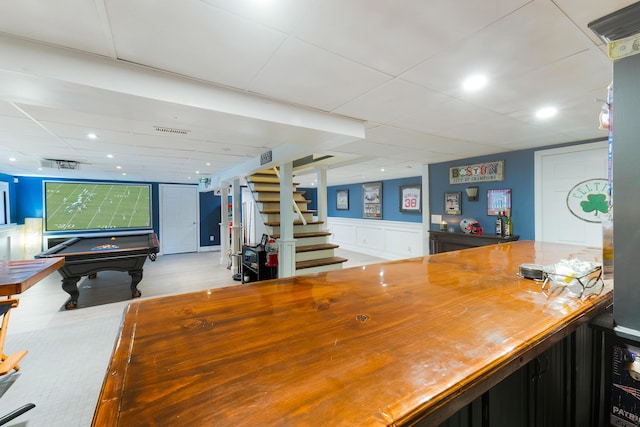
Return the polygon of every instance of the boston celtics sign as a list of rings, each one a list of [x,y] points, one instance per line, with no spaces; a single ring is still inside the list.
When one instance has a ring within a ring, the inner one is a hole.
[[[609,203],[609,184],[607,179],[590,179],[577,184],[567,193],[567,206],[569,210],[573,215],[586,222],[599,223],[607,218]]]

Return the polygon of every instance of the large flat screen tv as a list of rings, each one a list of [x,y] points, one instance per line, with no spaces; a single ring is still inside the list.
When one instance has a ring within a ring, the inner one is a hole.
[[[140,229],[151,228],[151,186],[147,184],[108,183],[56,181],[44,181],[44,188],[45,230],[49,232],[97,230]]]

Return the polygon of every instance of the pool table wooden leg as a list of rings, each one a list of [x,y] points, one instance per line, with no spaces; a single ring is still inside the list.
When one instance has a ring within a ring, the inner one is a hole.
[[[81,277],[71,277],[62,279],[62,287],[64,291],[68,293],[70,297],[65,303],[65,308],[67,310],[76,308],[79,295],[77,284]]]
[[[141,293],[137,288],[138,283],[142,280],[143,274],[143,270],[133,270],[128,272],[131,277],[131,284],[130,288],[132,293],[132,298],[137,298],[141,296]]]

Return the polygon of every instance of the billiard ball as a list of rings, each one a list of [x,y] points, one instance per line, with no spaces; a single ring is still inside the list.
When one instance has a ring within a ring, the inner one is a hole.
[[[111,240],[114,241],[117,239],[114,237],[112,237]]]

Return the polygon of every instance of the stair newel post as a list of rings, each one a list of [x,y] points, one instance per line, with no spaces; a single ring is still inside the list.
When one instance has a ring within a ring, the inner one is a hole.
[[[231,248],[232,254],[236,255],[241,253],[242,226],[241,221],[241,191],[240,180],[236,178],[232,183],[232,229]],[[239,256],[232,257],[233,263],[233,270],[237,275],[241,276],[241,262]]]
[[[328,214],[328,210],[327,205],[328,201],[327,192],[327,166],[322,166],[317,168],[317,220],[322,223],[327,224]]]
[[[229,187],[228,183],[223,182],[220,189],[221,203],[220,210],[221,208],[220,237],[221,252],[220,257],[220,264],[229,264],[229,269],[231,264],[231,247],[229,222],[229,209],[228,205]]]
[[[296,256],[295,241],[293,237],[294,231],[294,221],[296,216],[293,211],[292,206],[294,204],[293,193],[293,163],[289,162],[280,166],[280,237],[278,241],[279,250],[278,254],[279,260],[279,272],[278,277],[290,277],[295,275],[296,263]]]

